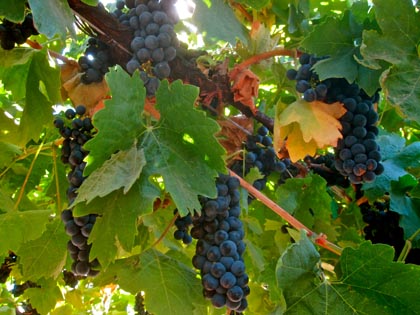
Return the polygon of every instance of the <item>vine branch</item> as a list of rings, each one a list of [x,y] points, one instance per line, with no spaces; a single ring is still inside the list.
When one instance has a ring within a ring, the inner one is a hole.
[[[258,54],[255,55],[247,59],[236,66],[237,70],[242,70],[248,67],[253,64],[257,63],[263,60],[276,56],[289,56],[294,57],[297,53],[293,50],[286,49],[282,48],[277,48],[279,49],[276,49]]]
[[[25,190],[27,184],[30,176],[32,173],[33,168],[37,159],[39,154],[41,151],[43,147],[44,143],[42,142],[39,146],[31,163],[27,173],[25,179],[23,183],[13,210],[16,211],[17,211],[19,205],[23,197]]]
[[[308,237],[309,237],[318,245],[340,256],[343,249],[333,243],[328,241],[325,234],[318,234],[314,232],[308,228],[298,220],[289,213],[251,185],[235,173],[229,169],[230,176],[236,177],[240,181],[240,185],[244,188],[250,193],[282,218],[288,222],[293,227],[298,230],[304,229]]]

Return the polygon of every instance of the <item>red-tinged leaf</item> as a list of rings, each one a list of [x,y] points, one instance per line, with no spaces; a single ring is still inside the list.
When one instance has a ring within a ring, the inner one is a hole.
[[[234,102],[240,102],[249,107],[251,111],[255,114],[257,110],[254,104],[254,98],[258,96],[259,79],[251,70],[247,69],[234,68],[229,74],[230,80],[233,81],[232,91],[234,95]]]

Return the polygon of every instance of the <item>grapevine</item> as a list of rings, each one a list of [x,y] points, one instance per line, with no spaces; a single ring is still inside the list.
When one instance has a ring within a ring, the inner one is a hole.
[[[65,0],[54,6],[51,1],[24,1],[4,0],[0,5],[0,311],[6,314],[172,314],[239,315],[348,313],[367,314],[420,314],[419,292],[420,208],[420,105],[418,45],[420,18],[418,1],[403,0],[319,1],[123,0]]]

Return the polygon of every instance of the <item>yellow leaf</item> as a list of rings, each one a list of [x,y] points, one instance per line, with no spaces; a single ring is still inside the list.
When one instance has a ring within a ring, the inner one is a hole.
[[[303,136],[299,126],[296,122],[291,124],[290,133],[288,134],[288,138],[286,142],[286,147],[289,154],[290,160],[294,162],[305,157],[307,154],[312,156],[315,154],[318,147],[315,141],[312,139],[308,142],[303,141]]]
[[[286,139],[286,146],[289,152],[290,157],[293,162],[303,158],[307,155],[314,155],[317,149],[321,149],[330,146],[336,146],[338,139],[343,138],[340,131],[341,125],[338,119],[347,111],[341,103],[328,104],[321,102],[307,102],[302,99],[291,104],[277,116],[276,114],[275,124],[274,141],[277,150],[283,143]]]

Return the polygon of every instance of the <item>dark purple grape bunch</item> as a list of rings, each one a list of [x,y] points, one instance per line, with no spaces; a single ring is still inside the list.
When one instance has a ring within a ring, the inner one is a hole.
[[[287,168],[291,165],[289,159],[280,160],[277,156],[273,147],[273,141],[268,129],[264,126],[260,126],[255,135],[249,135],[244,145],[245,154],[243,160],[236,161],[231,167],[232,171],[242,177],[249,173],[252,168],[256,167],[264,177],[254,181],[253,186],[258,190],[263,190],[266,186],[268,176],[274,172],[282,174],[287,172]]]
[[[321,100],[327,103],[341,102],[347,111],[339,120],[342,126],[341,131],[343,137],[338,143],[336,150],[335,168],[344,176],[348,177],[352,184],[369,183],[375,181],[377,175],[379,175],[385,170],[381,162],[380,148],[376,141],[377,136],[379,131],[377,125],[378,115],[373,105],[379,101],[379,93],[377,92],[372,96],[367,95],[356,83],[350,83],[346,80],[342,78],[329,78],[320,82],[317,76],[311,69],[315,63],[326,57],[316,58],[308,54],[302,54],[299,59],[302,66],[298,71],[291,69],[287,71],[287,77],[297,79],[296,89],[300,92],[304,91],[304,99],[308,101]],[[322,91],[326,87],[325,91],[322,95],[317,92],[322,85]]]
[[[68,174],[68,180],[71,186],[68,188],[67,195],[69,204],[71,204],[77,195],[76,190],[80,187],[84,180],[83,171],[85,167],[86,163],[84,160],[88,153],[83,147],[84,144],[94,136],[95,130],[90,117],[85,116],[86,110],[85,106],[80,105],[73,109],[68,109],[65,113],[65,117],[71,123],[66,123],[64,119],[58,116],[54,121],[55,128],[58,128],[59,132],[64,139],[62,144],[61,153],[61,159],[63,163],[70,165],[71,170]]]
[[[141,69],[144,64],[151,63],[152,67],[152,72],[149,77],[160,79],[169,77],[171,69],[170,70],[169,62],[175,59],[179,42],[174,29],[174,25],[178,23],[179,19],[177,12],[174,5],[175,0],[158,0],[142,1],[136,0],[135,7],[130,9],[127,13],[119,16],[120,23],[128,24],[133,31],[133,38],[130,45],[133,56],[126,66],[128,72],[132,74],[137,69]],[[149,79],[146,78],[145,85],[147,85]]]
[[[210,300],[213,306],[220,308],[225,306],[229,309],[236,312],[243,312],[247,307],[248,303],[246,297],[251,292],[248,283],[249,279],[245,271],[245,265],[242,256],[245,250],[243,222],[239,218],[241,212],[240,203],[239,182],[237,178],[226,175],[220,175],[216,181],[218,196],[214,199],[201,197],[201,215],[196,214],[192,217],[193,225],[191,232],[192,237],[198,240],[196,244],[196,253],[192,259],[193,266],[200,271],[202,281],[204,297]]]
[[[5,283],[7,280],[12,270],[12,266],[16,263],[17,259],[17,255],[10,251],[8,256],[6,257],[5,258],[3,263],[1,264],[0,269],[0,283]]]
[[[364,228],[363,231],[365,235],[365,239],[370,241],[375,244],[376,243],[388,244],[401,251],[405,243],[404,238],[404,231],[399,225],[400,215],[397,213],[389,210],[389,202],[382,202],[376,201],[371,205],[367,202],[360,205],[361,212],[363,217],[363,221],[367,224]]]
[[[82,174],[86,164],[83,159],[90,153],[84,149],[83,145],[95,135],[95,130],[90,117],[85,116],[86,110],[85,106],[80,105],[73,109],[67,109],[64,115],[70,123],[66,123],[63,118],[58,117],[54,120],[54,124],[64,138],[61,150],[61,159],[63,163],[69,164],[71,169],[67,176],[70,185],[67,191],[68,202],[70,207],[77,195],[77,190],[82,184],[85,178]],[[73,260],[72,269],[73,273],[77,276],[94,276],[99,272],[95,269],[99,267],[98,260],[89,261],[89,254],[91,245],[88,245],[88,238],[91,232],[96,219],[97,215],[93,214],[77,217],[73,216],[72,207],[61,212],[61,218],[65,226],[65,232],[72,238],[68,241],[67,248]]]
[[[71,269],[75,276],[95,276],[100,272],[97,270],[99,267],[99,263],[97,259],[90,261],[89,257],[91,246],[88,242],[88,238],[96,221],[97,215],[91,214],[79,217],[74,217],[71,209],[64,209],[61,214],[61,218],[65,226],[66,234],[71,237],[67,244],[67,249],[73,261]]]
[[[316,100],[322,101],[326,98],[328,90],[328,82],[320,82],[318,75],[312,70],[313,65],[320,60],[325,59],[325,57],[321,57],[319,58],[312,55],[306,53],[302,53],[299,59],[300,66],[298,70],[293,69],[289,69],[286,73],[286,77],[291,80],[296,80],[296,89],[299,93],[303,93],[303,99],[308,102],[312,102]]]
[[[371,98],[359,95],[355,97],[348,97],[342,100],[347,112],[339,119],[342,125],[341,131],[343,138],[339,140],[336,150],[336,159],[335,166],[344,176],[348,176],[350,180],[353,184],[369,183],[375,181],[377,175],[379,175],[385,170],[381,162],[380,148],[376,141],[379,130],[376,124],[378,120],[378,115],[375,110],[373,100],[378,97]]]
[[[6,19],[4,19],[0,25],[0,37],[1,47],[5,50],[10,50],[14,48],[16,44],[20,45],[26,42],[27,38],[33,35],[37,35],[39,34],[34,26],[33,19],[31,12],[25,16],[24,22],[20,23],[14,23]]]
[[[86,84],[97,83],[101,82],[105,74],[109,71],[109,67],[115,66],[115,62],[113,62],[109,46],[105,43],[93,37],[88,39],[88,45],[84,53],[84,55],[79,58],[78,62],[82,70],[83,74],[81,78],[82,83]]]
[[[174,238],[177,240],[182,240],[182,242],[186,245],[187,245],[191,244],[192,240],[192,238],[190,234],[189,235],[189,230],[192,225],[192,218],[191,214],[189,214],[183,217],[179,216],[178,211],[176,208],[173,213],[178,217],[175,219],[175,223],[176,229],[174,233]]]

